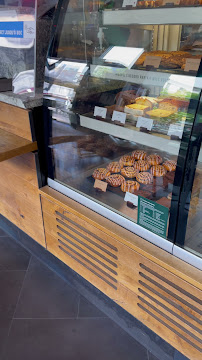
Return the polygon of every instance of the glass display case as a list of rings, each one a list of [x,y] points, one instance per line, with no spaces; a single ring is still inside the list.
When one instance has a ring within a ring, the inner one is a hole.
[[[202,8],[199,1],[132,1],[60,0],[58,6],[54,22],[52,38],[46,64],[44,90],[44,101],[47,111],[47,140],[48,184],[52,187],[133,232],[172,253],[175,245],[183,251],[194,251],[199,261],[202,254],[201,242],[197,245],[199,241],[201,206],[201,156],[199,152],[201,138],[199,138],[201,111],[201,87],[202,27],[201,22]],[[194,153],[195,161],[189,161],[195,131],[197,135],[197,149]],[[192,175],[184,192],[186,173]]]

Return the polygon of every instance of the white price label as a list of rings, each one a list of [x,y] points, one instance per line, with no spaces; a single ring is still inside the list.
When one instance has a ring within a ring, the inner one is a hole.
[[[150,131],[152,129],[153,125],[153,120],[149,118],[141,117],[142,116],[138,117],[138,119],[136,127],[140,128],[141,127],[145,128]]]
[[[129,202],[131,202],[134,206],[138,206],[138,196],[133,194],[129,192],[126,192],[125,196],[124,201]]]
[[[171,124],[169,127],[169,129],[167,135],[169,136],[173,135],[179,137],[181,140],[183,132],[183,127],[180,125],[175,124]]]
[[[131,6],[136,7],[137,3],[137,0],[133,1],[135,0],[124,0],[122,6],[122,7]]]
[[[34,39],[36,35],[36,23],[33,21],[26,21],[23,23],[24,31],[24,35],[23,37],[27,39]]]
[[[107,109],[103,107],[101,107],[95,106],[94,111],[94,116],[99,116],[103,118],[106,118],[107,113]]]
[[[123,124],[125,124],[126,120],[126,113],[121,112],[117,111],[113,111],[112,121],[117,121]]]

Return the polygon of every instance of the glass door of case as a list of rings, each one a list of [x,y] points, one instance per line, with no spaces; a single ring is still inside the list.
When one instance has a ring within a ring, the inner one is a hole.
[[[73,193],[85,197],[85,205],[95,209],[94,202],[99,213],[99,206],[107,210],[103,214],[108,217],[108,210],[115,215],[111,219],[121,224],[130,222],[129,229],[150,240],[152,239],[151,230],[158,239],[164,238],[173,243],[177,224],[175,214],[178,204],[189,140],[198,105],[201,88],[201,79],[197,76],[202,54],[202,46],[201,7],[195,8],[140,9],[129,6],[125,2],[85,1],[64,1],[59,2],[55,23],[55,30],[47,61],[44,89],[45,103],[51,112],[48,152],[49,156],[49,177]],[[147,229],[143,235],[139,227]]]
[[[202,148],[201,144],[202,140],[202,102],[200,102],[199,110],[195,120],[190,141],[188,154],[186,162],[184,181],[182,187],[179,210],[179,214],[178,227],[176,237],[176,244],[182,248],[201,258],[201,265],[202,263]]]

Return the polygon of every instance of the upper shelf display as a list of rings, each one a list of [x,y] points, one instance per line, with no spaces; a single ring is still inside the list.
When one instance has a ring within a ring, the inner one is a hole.
[[[190,7],[176,8],[156,8],[152,9],[148,8],[142,9],[138,9],[120,10],[111,11],[107,10],[103,11],[103,26],[110,25],[117,25],[140,24],[150,24],[154,25],[163,24],[200,24],[202,16],[202,7]]]

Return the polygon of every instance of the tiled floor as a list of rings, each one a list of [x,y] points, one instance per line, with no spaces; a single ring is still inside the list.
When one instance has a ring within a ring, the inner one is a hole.
[[[93,305],[79,294],[62,279],[37,259],[33,257],[0,229],[0,360],[100,360],[157,360],[154,356]]]

